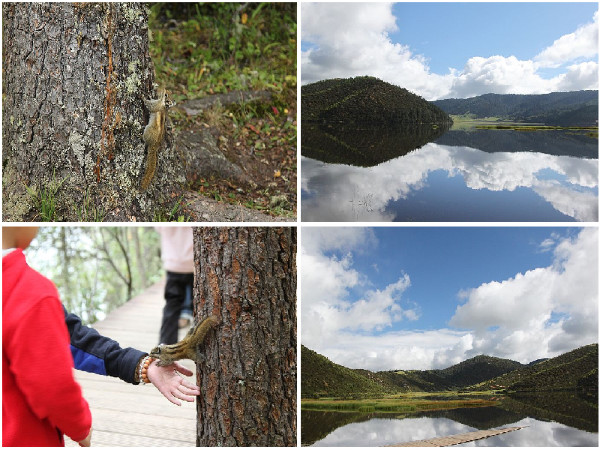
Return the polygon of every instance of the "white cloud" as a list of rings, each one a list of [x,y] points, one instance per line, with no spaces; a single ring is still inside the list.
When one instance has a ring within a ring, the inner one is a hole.
[[[401,86],[428,98],[437,98],[447,90],[451,82],[451,77],[431,74],[423,56],[413,54],[407,46],[391,42],[387,33],[396,30],[396,20],[392,13],[392,3],[302,3],[302,39],[317,45],[302,52],[301,62],[302,68],[302,82],[307,83],[329,78],[362,76],[367,74]]]
[[[561,37],[530,60],[520,60],[513,56],[494,55],[486,58],[475,55],[466,62],[462,70],[452,69],[446,74],[432,73],[423,55],[414,54],[408,46],[392,42],[387,33],[396,30],[396,18],[392,15],[392,3],[302,3],[302,42],[313,44],[301,54],[302,82],[307,83],[329,78],[371,75],[414,92],[429,100],[456,97],[469,97],[487,93],[537,94],[559,91],[589,89],[598,89],[598,63],[592,60],[598,53],[598,12],[594,16],[593,22],[583,25],[573,32]],[[565,72],[547,79],[539,73],[539,69],[565,66],[568,62],[572,64],[564,68]]]
[[[458,307],[450,321],[451,329],[395,331],[388,328],[395,321],[418,318],[419,309],[402,298],[410,283],[409,275],[401,274],[397,281],[381,289],[369,289],[357,303],[348,301],[349,289],[359,286],[364,277],[353,268],[352,257],[348,255],[342,259],[326,256],[315,246],[310,247],[316,253],[308,253],[304,247],[305,239],[312,240],[314,227],[302,229],[302,344],[347,367],[375,370],[444,368],[481,353],[514,359],[525,363],[543,357],[551,357],[580,346],[598,341],[598,232],[596,228],[585,228],[573,237],[560,239],[554,234],[554,261],[552,266],[537,268],[501,281],[491,281],[462,293],[464,303]]]
[[[391,283],[382,289],[370,288],[369,280],[353,268],[353,251],[360,252],[368,241],[371,246],[374,241],[371,231],[363,228],[305,228],[302,235],[302,340],[304,344],[318,351],[324,346],[330,346],[329,357],[332,349],[344,342],[344,336],[354,334],[367,336],[371,333],[381,331],[402,320],[416,320],[420,314],[418,306],[403,300],[402,295],[410,285],[410,277],[404,273],[399,273],[397,281]],[[360,287],[364,292],[355,302],[348,299],[351,290]],[[346,252],[343,257],[336,256],[339,250]],[[337,250],[333,255],[326,255],[326,252]]]
[[[531,270],[502,281],[491,281],[473,289],[466,294],[467,302],[457,307],[455,314],[450,321],[450,325],[471,331],[474,336],[474,347],[467,354],[472,356],[481,353],[510,358],[525,362],[544,356],[555,356],[563,352],[598,340],[598,233],[596,228],[584,228],[575,238],[563,240],[555,249],[555,260],[552,266]]]
[[[580,27],[574,32],[562,36],[551,45],[534,57],[535,63],[541,67],[559,67],[564,64],[579,58],[592,58],[598,54],[598,11],[596,11],[593,18],[593,22],[584,25]]]
[[[461,98],[471,97],[487,93],[508,94],[538,94],[551,92],[559,80],[558,78],[546,80],[536,73],[536,66],[532,61],[520,60],[513,56],[505,57],[496,55],[487,58],[475,57],[469,59],[461,72],[456,75],[449,92],[444,96]]]

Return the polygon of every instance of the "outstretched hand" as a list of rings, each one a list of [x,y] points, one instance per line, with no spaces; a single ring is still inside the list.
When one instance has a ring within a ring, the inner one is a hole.
[[[193,402],[196,396],[200,394],[199,387],[191,383],[180,375],[192,376],[193,372],[176,362],[166,366],[158,366],[154,360],[148,368],[147,376],[151,382],[168,400],[178,406],[182,406],[180,400]]]

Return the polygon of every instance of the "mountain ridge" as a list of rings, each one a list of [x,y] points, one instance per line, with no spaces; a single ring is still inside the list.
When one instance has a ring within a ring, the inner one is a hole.
[[[303,398],[316,398],[329,396],[359,398],[395,393],[420,391],[429,392],[452,390],[477,390],[500,389],[519,391],[528,391],[560,389],[597,389],[598,344],[590,344],[552,358],[534,361],[528,364],[522,364],[516,361],[484,355],[479,355],[444,369],[424,370],[398,370],[374,372],[363,369],[352,369],[333,363],[323,356],[303,346],[301,351],[302,363],[301,393]],[[316,365],[315,358],[319,360],[318,375],[314,373]],[[352,377],[352,382],[346,377]],[[332,370],[329,365],[337,369]]]
[[[582,90],[581,91],[555,92],[544,94],[494,94],[490,93],[464,99],[455,98],[438,100],[431,102],[447,113],[453,115],[468,115],[474,118],[496,117],[517,122],[542,123],[555,126],[597,126],[598,120],[598,90]]]

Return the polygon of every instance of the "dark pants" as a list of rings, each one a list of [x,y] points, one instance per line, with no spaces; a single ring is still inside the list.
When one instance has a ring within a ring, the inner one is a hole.
[[[175,344],[178,340],[178,321],[184,302],[186,295],[186,288],[193,285],[193,281],[194,277],[193,273],[185,274],[171,272],[167,272],[167,277],[164,296],[166,302],[163,311],[163,315],[160,333],[160,343],[165,344]]]

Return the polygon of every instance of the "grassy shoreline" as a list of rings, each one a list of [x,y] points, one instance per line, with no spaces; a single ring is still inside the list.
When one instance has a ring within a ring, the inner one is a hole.
[[[580,131],[589,131],[590,137],[598,137],[598,126],[553,126],[540,123],[527,123],[507,121],[497,117],[477,118],[466,116],[461,116],[451,115],[453,122],[452,130],[470,130],[474,129],[487,130],[494,130],[535,131],[563,130]]]
[[[301,408],[305,410],[361,412],[401,413],[462,408],[472,408],[494,406],[499,403],[499,399],[492,390],[468,393],[448,392],[437,392],[429,393],[421,392],[391,395],[380,398],[349,400],[331,398],[311,399],[301,399]]]

